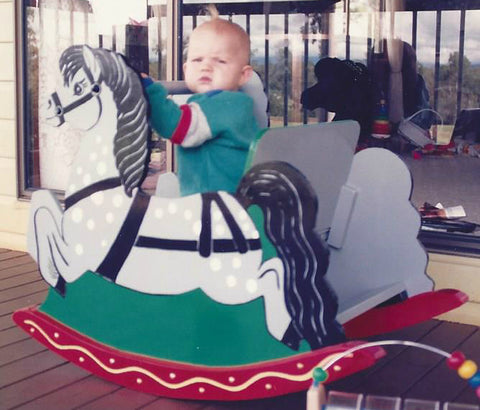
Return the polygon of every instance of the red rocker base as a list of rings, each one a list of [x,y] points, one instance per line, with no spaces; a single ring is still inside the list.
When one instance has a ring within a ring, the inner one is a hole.
[[[401,302],[369,310],[344,324],[345,335],[350,339],[363,338],[396,330],[419,323],[433,318],[439,315],[452,310],[462,305],[468,301],[468,296],[464,293],[458,290],[452,289],[443,289],[435,291],[422,293],[411,297]]]
[[[14,312],[13,319],[16,324],[49,349],[73,363],[97,376],[126,387],[166,397],[201,400],[247,400],[270,397],[306,390],[310,387],[313,370],[338,354],[362,342],[348,342],[297,355],[289,358],[227,368],[192,365],[129,353],[99,343],[65,326],[33,306]],[[386,354],[381,347],[360,351],[340,361],[330,373],[329,382],[335,381],[372,365]]]

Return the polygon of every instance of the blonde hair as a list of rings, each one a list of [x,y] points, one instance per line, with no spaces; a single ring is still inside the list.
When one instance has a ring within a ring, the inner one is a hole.
[[[219,14],[218,10],[214,4],[208,4],[205,9],[207,14],[211,17],[211,20],[217,19],[219,18]]]

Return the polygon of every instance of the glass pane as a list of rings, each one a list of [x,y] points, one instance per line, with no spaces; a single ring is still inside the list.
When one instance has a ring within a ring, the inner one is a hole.
[[[475,225],[461,223],[466,222],[480,223],[480,208],[477,194],[480,190],[480,181],[478,177],[480,152],[474,147],[480,147],[480,132],[474,132],[470,142],[461,135],[454,137],[454,128],[462,110],[480,107],[480,86],[478,50],[478,25],[472,22],[479,17],[478,10],[465,10],[462,24],[462,10],[443,10],[438,12],[430,11],[418,11],[417,31],[416,35],[417,45],[416,49],[418,69],[425,81],[430,99],[430,106],[438,113],[429,131],[436,144],[424,149],[418,148],[404,152],[402,156],[412,172],[414,183],[412,199],[416,207],[420,208],[426,203],[433,205],[439,204],[446,208],[463,206],[466,216],[459,221],[461,225],[450,228],[445,226],[444,220],[428,222],[421,231],[429,233],[433,231],[447,232],[448,229],[457,229],[453,232],[461,233],[465,230],[477,237],[479,232],[470,232]],[[470,119],[470,126],[475,127]]]
[[[42,105],[58,79],[54,75],[62,51],[71,45],[86,44],[92,47],[104,47],[124,54],[130,64],[139,71],[148,73],[153,77],[161,80],[166,78],[166,44],[167,22],[165,14],[166,8],[165,1],[146,2],[146,0],[137,0],[129,2],[118,2],[106,1],[90,3],[83,0],[45,0],[36,2],[24,2],[24,10],[26,25],[26,83],[25,96],[26,118],[24,143],[25,173],[25,188],[47,188],[62,191],[66,189],[66,181],[82,132],[69,128],[68,123],[57,129],[46,124],[42,112]],[[151,179],[158,173],[166,170],[165,143],[154,134],[151,143],[151,157],[150,170],[143,187],[149,189],[154,187],[155,181]],[[117,13],[110,13],[114,6]]]

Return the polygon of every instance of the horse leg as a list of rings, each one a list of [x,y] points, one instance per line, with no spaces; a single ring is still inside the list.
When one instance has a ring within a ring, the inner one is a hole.
[[[67,263],[60,250],[60,243],[62,240],[58,227],[50,209],[46,208],[40,208],[35,211],[34,217],[36,249],[35,252],[37,262],[41,275],[48,284],[56,289],[63,294],[65,290],[65,282],[61,274],[62,268]]]
[[[41,274],[45,281],[62,294],[65,292],[65,282],[71,282],[77,279],[84,271],[76,268],[76,264],[72,263],[74,259],[73,253],[63,238],[61,226],[63,214],[56,198],[48,191],[43,192],[38,194],[32,198],[32,206],[28,238],[28,247],[31,255],[37,262]]]
[[[30,215],[27,236],[27,248],[29,253],[38,264],[38,242],[37,244],[38,229],[36,225],[38,221],[36,217],[38,209],[44,208],[49,209],[54,220],[61,221],[63,213],[60,203],[50,190],[40,190],[33,193],[31,198]]]

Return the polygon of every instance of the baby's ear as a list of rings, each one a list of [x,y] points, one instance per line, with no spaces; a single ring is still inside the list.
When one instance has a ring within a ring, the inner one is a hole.
[[[253,72],[253,70],[252,66],[248,65],[247,65],[243,67],[239,86],[241,86],[245,84],[251,77]]]

